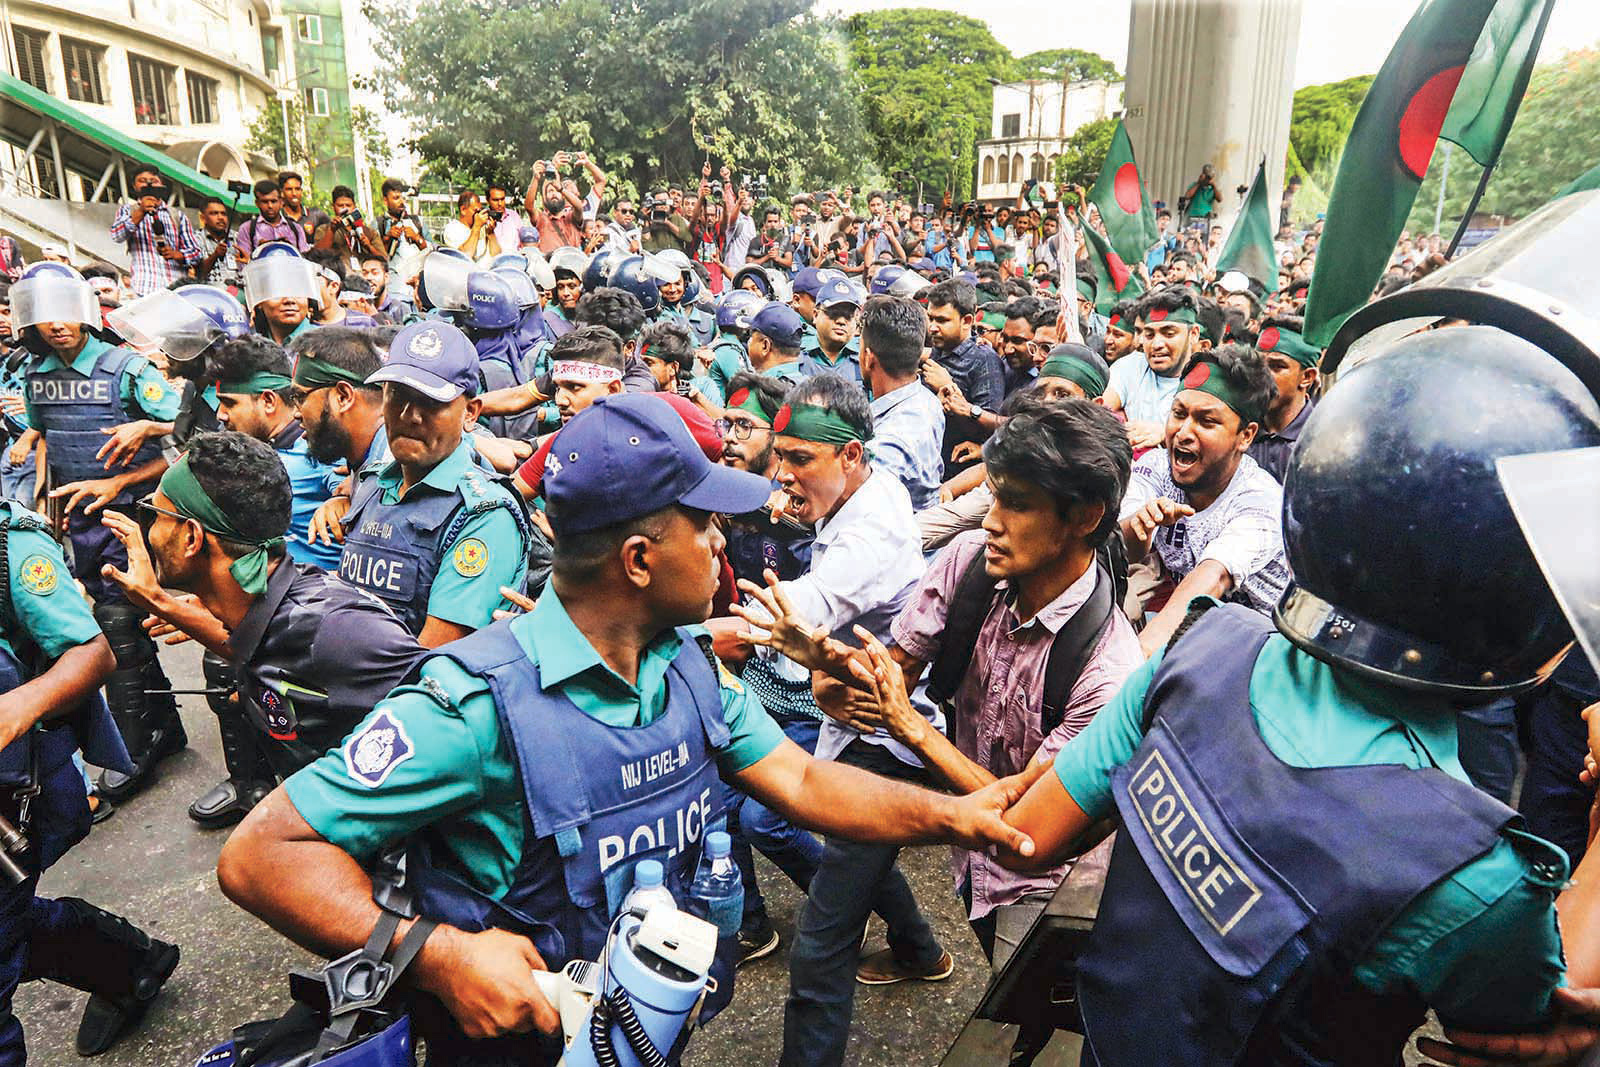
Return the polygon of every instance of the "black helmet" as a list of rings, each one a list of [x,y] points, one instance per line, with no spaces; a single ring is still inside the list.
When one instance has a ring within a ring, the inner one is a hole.
[[[1520,529],[1495,470],[1500,457],[1600,446],[1600,404],[1574,373],[1541,347],[1490,325],[1426,329],[1381,346],[1343,375],[1310,415],[1285,476],[1283,530],[1293,579],[1274,617],[1279,629],[1295,644],[1322,659],[1389,683],[1479,702],[1527,689],[1549,675],[1573,637]]]
[[[592,256],[583,274],[582,279],[584,291],[591,292],[598,288],[609,285],[611,272],[623,257],[612,249],[602,248]]]

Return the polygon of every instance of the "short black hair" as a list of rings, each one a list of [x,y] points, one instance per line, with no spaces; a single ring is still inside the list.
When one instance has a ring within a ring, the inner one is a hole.
[[[288,348],[290,355],[296,358],[307,356],[323,361],[364,379],[379,369],[383,362],[383,353],[372,331],[346,326],[328,326],[306,331],[292,341]],[[351,383],[354,388],[381,392],[381,386]]]
[[[953,307],[962,318],[975,313],[978,304],[976,288],[963,280],[955,278],[932,285],[924,294],[927,307],[942,306]]]
[[[214,203],[223,206],[226,210],[229,205],[221,198],[214,195],[208,195],[201,200],[200,205],[201,211]]]
[[[558,536],[552,555],[552,572],[563,580],[583,584],[593,581],[600,573],[608,559],[614,556],[627,539],[642,534],[655,540],[665,535],[667,522],[681,509],[681,505],[674,504],[642,516],[581,533],[566,532]],[[559,505],[552,504],[549,508],[553,524],[560,526]]]
[[[1208,297],[1201,296],[1196,299],[1196,315],[1200,329],[1201,337],[1216,345],[1222,343],[1226,319],[1223,308],[1218,302]]]
[[[1053,326],[1058,318],[1059,312],[1056,305],[1032,296],[1017,299],[1006,306],[1003,312],[1007,319],[1026,319],[1034,330]]]
[[[1085,540],[1097,548],[1117,529],[1120,505],[1131,475],[1132,452],[1126,429],[1106,407],[1078,397],[1054,401],[1032,398],[1018,405],[1019,412],[1004,422],[983,446],[983,460],[990,478],[997,483],[1013,480],[1038,486],[1054,499],[1058,512],[1064,516],[1073,504],[1104,504],[1104,518]]]
[[[1004,284],[1004,295],[1009,298],[1022,298],[1032,296],[1034,291],[1033,285],[1023,278],[1011,278]]]
[[[1183,263],[1192,268],[1198,266],[1195,256],[1186,251],[1176,251],[1169,255],[1166,261],[1167,266]]]
[[[556,340],[550,347],[549,354],[552,363],[560,361],[575,361],[592,363],[612,368],[620,372],[627,368],[623,351],[624,343],[617,333],[604,325],[592,324],[582,324]]]
[[[740,370],[729,380],[727,396],[731,398],[742,390],[749,390],[756,396],[758,403],[769,422],[774,418],[785,401],[789,386],[783,379],[753,371]]]
[[[403,180],[391,177],[384,180],[380,187],[380,191],[381,195],[386,195],[391,192],[396,191],[405,192],[409,191],[409,184]]]
[[[607,327],[625,342],[634,338],[646,323],[647,317],[638,299],[630,292],[616,287],[601,286],[581,296],[572,314],[573,322],[582,325],[598,325]]]
[[[862,343],[890,376],[899,379],[917,370],[927,334],[927,319],[925,310],[912,299],[882,295],[868,299],[862,312],[861,325]]]
[[[358,293],[369,296],[373,294],[372,286],[361,274],[347,271],[343,275],[341,290],[353,293]]]
[[[290,170],[280,170],[276,176],[276,181],[280,186],[290,180],[300,181],[304,185],[304,178],[297,172]]]
[[[1230,385],[1241,394],[1246,406],[1255,413],[1254,418],[1240,413],[1241,425],[1262,420],[1277,392],[1276,385],[1262,354],[1253,347],[1240,344],[1225,344],[1205,354],[1205,358],[1215,362]]]
[[[1283,314],[1270,316],[1261,323],[1262,328],[1275,327],[1281,330],[1288,330],[1296,333],[1303,334],[1305,321],[1302,316]]]
[[[485,190],[486,197],[498,189],[504,193],[509,193],[509,186],[501,182],[495,181],[487,184]]]
[[[389,263],[388,257],[381,253],[368,250],[363,250],[358,258],[358,262],[363,265],[370,262],[375,262],[380,264],[387,268]]]
[[[281,192],[281,182],[273,179],[261,179],[255,183],[252,189],[254,197],[259,198]]]
[[[164,178],[159,168],[152,164],[139,164],[132,169],[130,173],[130,179],[136,178],[143,174],[150,174],[154,175],[158,178]]]
[[[243,338],[228,340],[218,346],[209,362],[208,375],[216,383],[242,381],[259,372],[288,376],[292,376],[292,366],[288,355],[283,348],[265,337],[253,334]],[[287,388],[273,391],[283,399],[287,399]]]
[[[1222,341],[1254,346],[1259,336],[1256,330],[1250,328],[1248,315],[1236,308],[1229,307],[1225,309]]]
[[[695,357],[695,342],[687,326],[682,322],[672,319],[662,319],[645,325],[639,336],[639,352],[642,357],[648,348],[649,356],[679,365],[680,370],[692,370]]]
[[[786,403],[802,403],[822,408],[841,417],[859,433],[863,441],[870,440],[873,435],[873,421],[870,406],[863,389],[853,382],[834,372],[825,372],[795,381],[786,395]]]
[[[196,481],[239,533],[257,543],[284,536],[290,527],[293,496],[288,474],[276,450],[267,444],[235,431],[205,432],[192,437],[186,447],[189,468]],[[220,538],[227,553],[238,558],[251,552],[256,546]],[[271,555],[281,555],[285,549],[280,545]]]
[[[1108,314],[1108,322],[1112,319],[1116,319],[1119,324],[1115,328],[1131,334],[1132,320],[1135,316],[1138,308],[1138,301],[1131,299],[1119,301],[1113,305]]]

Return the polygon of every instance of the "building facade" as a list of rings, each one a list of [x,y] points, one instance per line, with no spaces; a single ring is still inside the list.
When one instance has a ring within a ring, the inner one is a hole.
[[[1102,81],[1056,82],[1034,81],[994,84],[990,135],[977,143],[977,199],[993,203],[1014,201],[1027,179],[1053,181],[1057,158],[1074,132],[1087,123],[1121,114],[1123,83]]]

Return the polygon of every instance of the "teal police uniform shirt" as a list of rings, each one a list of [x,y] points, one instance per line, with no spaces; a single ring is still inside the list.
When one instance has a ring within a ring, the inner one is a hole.
[[[172,422],[179,412],[180,394],[150,362],[142,357],[137,357],[128,363],[122,375],[121,398],[124,411],[143,412],[146,417],[158,422]],[[88,336],[82,349],[71,361],[71,369],[86,376],[91,373],[102,355],[112,350],[113,346],[93,336]],[[57,354],[53,353],[37,361],[30,370],[35,373],[43,373],[68,366]],[[30,425],[39,425],[36,414],[30,402],[27,413]]]
[[[45,519],[14,502],[4,502],[0,504],[7,527],[7,549],[13,618],[6,621],[6,632],[0,632],[0,641],[15,655],[12,626],[25,632],[51,662],[70,649],[86,643],[102,635],[89,605],[72,578],[59,545],[43,530]],[[27,528],[31,519],[42,528]]]
[[[1524,1028],[1546,1016],[1553,990],[1563,983],[1565,969],[1553,901],[1568,876],[1565,854],[1537,837],[1509,830],[1490,851],[1411,902],[1378,938],[1353,972],[1359,983],[1378,994],[1412,990],[1449,1022],[1481,1030]],[[1420,769],[1435,766],[1462,782],[1468,779],[1458,759],[1455,714],[1441,702],[1368,683],[1335,670],[1273,634],[1257,658],[1250,684],[1250,699],[1258,731],[1268,748],[1280,759],[1295,767],[1394,764]],[[1111,772],[1132,758],[1142,741],[1143,703],[1165,648],[1133,672],[1115,698],[1056,756],[1055,772],[1075,803],[1094,820],[1114,813]],[[1487,960],[1493,960],[1494,981],[1482,980]]]
[[[808,376],[806,369],[802,362],[798,360],[784,362],[771,367],[764,371],[764,375],[776,378],[791,383],[799,381]]]
[[[426,659],[421,670],[423,684],[397,688],[344,744],[290,777],[284,784],[291,802],[315,832],[358,859],[367,859],[421,828],[434,826],[447,854],[440,859],[485,893],[497,897],[505,892],[524,850],[524,799],[510,745],[502,732],[489,686],[444,657]],[[677,631],[667,630],[642,652],[636,684],[629,685],[611,670],[571,620],[554,589],[547,589],[532,612],[516,619],[510,628],[526,656],[539,666],[543,686],[568,696],[581,712],[617,729],[648,725],[665,710],[667,696],[666,671],[682,646]],[[715,753],[720,772],[732,775],[758,762],[785,741],[782,731],[745,687],[723,668],[720,673],[723,713],[731,735],[728,745]],[[388,766],[376,786],[350,772],[346,756],[365,728],[381,711],[401,727],[408,744],[405,755]]]
[[[494,507],[468,518],[453,539],[442,547],[444,555],[429,593],[427,615],[474,629],[490,624],[495,609],[511,607],[498,592],[502,586],[520,590],[526,577],[527,549],[513,512],[507,507]],[[456,449],[408,491],[415,492],[422,488],[453,493],[459,485],[468,507],[480,505],[497,495],[509,500],[511,491],[491,478],[475,463],[475,448],[469,435],[465,435]],[[399,462],[390,458],[376,473],[385,505],[399,502],[401,495],[402,471]]]
[[[801,343],[801,365],[807,376],[825,372],[839,373],[848,379],[860,383],[863,379],[860,364],[860,336],[852,336],[841,352],[837,361],[829,361],[814,335],[809,341]]]

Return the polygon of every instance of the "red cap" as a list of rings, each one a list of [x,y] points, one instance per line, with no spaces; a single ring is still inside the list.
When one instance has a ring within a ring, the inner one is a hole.
[[[702,408],[691,400],[675,393],[661,392],[656,395],[665,400],[681,417],[708,460],[714,463],[720,462],[723,452],[723,438]]]

